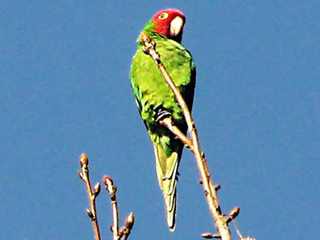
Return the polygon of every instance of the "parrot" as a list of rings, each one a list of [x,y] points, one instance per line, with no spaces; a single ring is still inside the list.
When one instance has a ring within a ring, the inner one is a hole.
[[[176,189],[179,163],[182,155],[184,144],[178,139],[165,127],[159,124],[160,120],[166,117],[170,117],[174,123],[183,133],[187,133],[187,125],[181,108],[177,102],[173,93],[166,83],[157,66],[151,57],[144,52],[141,36],[145,34],[155,42],[155,47],[160,56],[161,61],[178,89],[181,93],[190,111],[191,111],[194,95],[196,72],[196,68],[191,54],[181,43],[183,30],[186,20],[184,13],[180,10],[176,9],[165,9],[157,12],[151,18],[145,25],[137,40],[137,49],[133,57],[130,70],[131,88],[137,104],[140,115],[146,127],[149,136],[153,145],[155,157],[157,178],[160,188],[162,191],[165,205],[167,222],[170,231],[175,231],[176,203]]]

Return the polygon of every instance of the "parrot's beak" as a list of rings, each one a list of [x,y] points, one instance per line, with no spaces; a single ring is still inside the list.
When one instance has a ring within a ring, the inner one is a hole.
[[[183,30],[184,23],[184,19],[182,17],[178,16],[177,16],[171,21],[170,26],[170,34],[171,38],[175,39],[176,38],[180,38]]]

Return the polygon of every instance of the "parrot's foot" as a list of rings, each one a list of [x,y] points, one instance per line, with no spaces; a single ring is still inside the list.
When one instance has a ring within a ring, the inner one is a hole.
[[[171,113],[166,110],[162,109],[160,109],[157,111],[156,118],[156,122],[158,122],[158,123],[162,120],[168,117],[171,117]]]

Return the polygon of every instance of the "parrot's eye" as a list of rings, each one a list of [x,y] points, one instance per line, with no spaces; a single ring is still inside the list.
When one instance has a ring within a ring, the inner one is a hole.
[[[166,12],[164,12],[160,14],[158,18],[161,20],[163,20],[169,17],[167,16],[170,15]]]

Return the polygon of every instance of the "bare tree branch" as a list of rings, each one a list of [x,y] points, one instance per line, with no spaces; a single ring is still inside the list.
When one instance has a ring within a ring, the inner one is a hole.
[[[81,169],[78,176],[82,179],[85,184],[86,190],[88,195],[89,203],[89,207],[86,211],[91,221],[95,240],[101,240],[100,230],[97,217],[96,202],[96,198],[99,194],[101,188],[99,182],[92,188],[89,175],[89,160],[87,154],[83,153],[80,157],[80,163]],[[128,239],[133,227],[135,219],[133,212],[130,212],[125,221],[123,226],[119,229],[119,217],[118,212],[117,197],[116,195],[117,189],[113,182],[112,178],[108,176],[103,177],[103,182],[111,200],[113,225],[112,223],[113,240],[124,240]]]
[[[198,169],[200,173],[204,194],[208,204],[210,212],[218,232],[217,234],[212,234],[212,237],[218,237],[224,240],[231,240],[231,235],[228,224],[237,214],[226,217],[223,214],[221,210],[215,186],[210,174],[205,155],[201,150],[196,127],[194,121],[186,103],[183,98],[180,92],[175,85],[162,62],[159,55],[156,51],[156,44],[151,38],[144,33],[141,33],[140,40],[144,46],[144,52],[151,56],[161,73],[164,79],[174,94],[176,99],[182,110],[191,136],[191,140],[186,136],[172,124],[172,120],[163,120],[159,123],[165,126],[174,134],[186,145],[187,145],[194,155],[197,162]],[[240,208],[235,208],[239,212]]]
[[[130,212],[125,221],[124,226],[122,226],[119,230],[119,215],[118,210],[117,197],[116,195],[117,189],[111,177],[109,176],[104,176],[103,178],[103,182],[108,193],[111,201],[113,220],[112,228],[113,236],[113,240],[118,240],[122,239],[126,240],[129,236],[133,227],[135,219],[134,214]]]
[[[85,184],[86,189],[88,196],[89,204],[89,208],[86,209],[87,214],[91,221],[92,226],[95,240],[101,240],[100,231],[97,217],[96,206],[96,201],[95,203],[96,198],[100,192],[100,185],[101,184],[97,183],[94,188],[92,188],[89,175],[89,160],[87,154],[83,153],[82,153],[80,157],[80,161],[81,171],[79,172],[79,176],[83,181]]]
[[[130,234],[134,224],[135,218],[134,214],[132,213],[134,212],[130,212],[128,216],[126,218],[124,225],[120,230],[120,236],[123,236],[123,239],[126,240],[127,240]]]
[[[118,210],[116,195],[117,188],[114,186],[113,181],[110,176],[104,176],[103,179],[104,184],[106,189],[109,194],[111,202],[112,211],[113,221],[112,228],[113,236],[113,240],[117,240],[120,239],[119,235]]]

